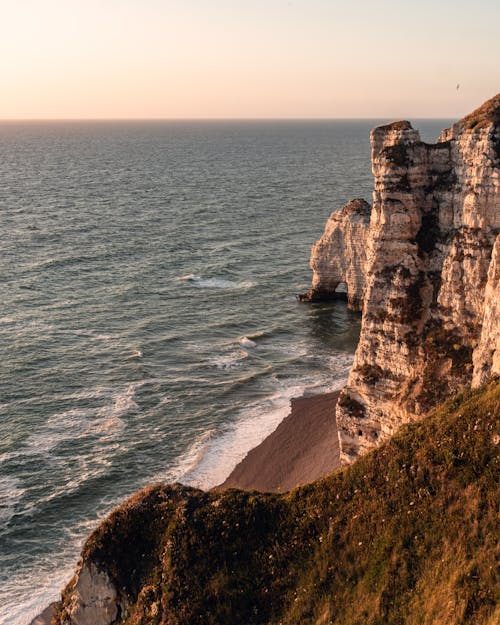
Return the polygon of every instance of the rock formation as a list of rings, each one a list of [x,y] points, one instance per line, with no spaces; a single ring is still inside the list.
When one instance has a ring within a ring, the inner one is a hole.
[[[366,242],[369,228],[371,207],[362,199],[356,199],[351,201],[340,210],[332,213],[328,221],[323,235],[313,247],[310,265],[314,273],[311,290],[306,294],[300,297],[301,301],[327,301],[338,297],[337,287],[342,283],[346,285],[347,291],[348,306],[355,310],[361,310],[365,287]]]
[[[63,623],[78,625],[110,625],[115,622],[126,606],[126,602],[120,599],[119,593],[105,570],[101,570],[91,561],[81,562],[71,586],[71,593]]]
[[[364,289],[362,329],[353,367],[340,399],[337,412],[342,461],[349,462],[359,454],[392,435],[401,423],[417,418],[463,385],[482,382],[500,369],[499,263],[500,199],[500,94],[443,133],[436,144],[424,144],[409,122],[402,121],[375,128],[371,134],[374,193],[370,221],[362,240],[360,227],[353,247],[352,226],[354,211],[344,208],[328,220],[325,234],[312,249],[311,266],[315,270],[312,292],[333,286],[336,280],[346,281],[349,301],[356,302]],[[363,266],[365,273],[364,279],[358,275]],[[492,259],[492,250],[497,238],[496,251]]]

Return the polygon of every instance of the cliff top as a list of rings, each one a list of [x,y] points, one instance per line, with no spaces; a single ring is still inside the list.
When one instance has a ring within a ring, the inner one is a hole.
[[[457,122],[457,126],[464,129],[482,128],[492,123],[500,126],[500,94],[497,94],[477,109]]]
[[[390,131],[393,130],[414,130],[410,122],[405,120],[399,120],[397,121],[391,122],[387,124],[381,125],[376,128],[378,130]]]
[[[362,198],[357,198],[350,201],[342,207],[341,211],[337,211],[333,214],[336,214],[341,212],[345,212],[352,213],[352,212],[361,213],[366,215],[370,215],[371,211],[371,205]]]

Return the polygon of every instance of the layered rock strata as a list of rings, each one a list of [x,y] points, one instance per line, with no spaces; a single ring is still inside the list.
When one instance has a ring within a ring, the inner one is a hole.
[[[368,236],[371,208],[369,204],[363,199],[355,199],[346,204],[341,210],[333,212],[327,222],[324,233],[313,247],[310,264],[313,274],[312,287],[309,292],[299,298],[303,301],[327,301],[341,297],[343,293],[347,293],[348,306],[355,310],[361,310],[364,296],[366,271],[366,250],[365,243]],[[337,291],[340,284],[346,286],[346,291]]]
[[[484,316],[479,346],[474,350],[473,357],[474,368],[473,379],[473,386],[479,386],[493,376],[500,375],[500,263],[500,234],[496,239],[488,274],[488,281],[485,289],[484,306]]]
[[[351,285],[353,302],[363,293],[363,316],[360,340],[347,384],[340,397],[337,412],[342,461],[346,463],[393,434],[402,423],[418,418],[455,390],[473,381],[478,384],[500,370],[499,242],[492,259],[492,252],[500,227],[500,94],[443,133],[436,144],[425,144],[409,122],[401,121],[376,128],[371,132],[372,164],[374,179],[373,205],[366,235],[352,247],[352,212],[345,209],[329,220],[324,236],[312,249],[313,285],[328,283],[328,275],[346,280],[348,293]],[[358,268],[356,280],[348,282],[346,267]],[[364,267],[364,278],[359,276],[359,269]],[[360,250],[367,250],[364,262]]]

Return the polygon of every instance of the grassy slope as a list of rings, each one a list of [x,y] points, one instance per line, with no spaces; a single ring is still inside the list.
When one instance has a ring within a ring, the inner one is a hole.
[[[500,382],[494,382],[479,391],[463,393],[446,404],[439,412],[420,423],[405,427],[390,442],[330,477],[283,495],[266,495],[236,491],[206,493],[182,487],[155,486],[142,491],[114,512],[89,539],[82,555],[104,565],[133,602],[125,620],[126,624],[225,625],[280,624],[393,625],[496,625],[500,622],[499,519]]]

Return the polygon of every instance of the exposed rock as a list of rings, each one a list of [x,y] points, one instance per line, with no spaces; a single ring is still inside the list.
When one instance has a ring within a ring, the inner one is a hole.
[[[354,238],[350,224],[356,212],[341,211],[336,220],[330,217],[324,237],[313,247],[313,291],[323,284],[330,290],[337,281],[346,281],[354,301],[364,292],[362,329],[353,367],[338,404],[337,412],[342,460],[346,462],[392,435],[401,423],[418,418],[455,390],[473,380],[473,351],[476,347],[474,381],[478,383],[499,369],[498,340],[499,332],[498,251],[490,265],[493,245],[500,229],[500,94],[443,133],[438,144],[424,144],[409,122],[397,122],[376,128],[371,134],[374,189],[370,225],[366,227],[366,215],[358,219],[363,225]]]
[[[107,572],[98,568],[92,561],[88,560],[81,564],[71,584],[71,591],[61,619],[61,625],[111,625],[121,614],[125,603],[119,599],[119,595]]]
[[[500,235],[498,235],[495,244],[488,275],[488,280],[485,291],[483,324],[479,344],[473,355],[474,366],[473,385],[478,386],[494,375],[500,375]]]
[[[362,198],[351,201],[340,210],[332,213],[328,221],[323,235],[312,248],[310,265],[314,272],[311,290],[306,294],[298,298],[304,301],[326,301],[343,297],[342,293],[337,291],[338,286],[342,283],[346,284],[348,305],[351,309],[360,310],[362,306],[365,284],[366,242],[368,234],[371,207]]]

